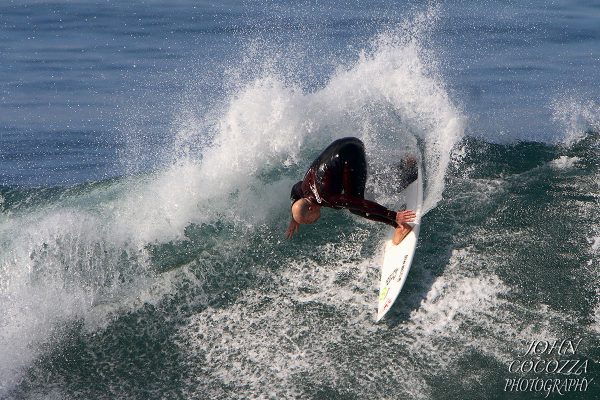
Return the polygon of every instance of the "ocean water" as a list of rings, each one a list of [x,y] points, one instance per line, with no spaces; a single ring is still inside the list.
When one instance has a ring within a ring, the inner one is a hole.
[[[0,399],[461,399],[600,398],[600,262],[600,88],[600,5],[593,1],[427,2],[388,1],[177,1],[169,2],[141,1],[4,1],[0,7]],[[388,318],[375,324],[381,250],[387,228],[340,211],[326,210],[317,225],[303,226],[291,242],[283,237],[289,218],[289,189],[325,145],[349,134],[365,141],[370,171],[368,194],[390,208],[397,202],[391,165],[404,154],[419,154],[424,168],[425,210],[418,248],[408,280]],[[537,362],[543,369],[529,372],[527,362]]]

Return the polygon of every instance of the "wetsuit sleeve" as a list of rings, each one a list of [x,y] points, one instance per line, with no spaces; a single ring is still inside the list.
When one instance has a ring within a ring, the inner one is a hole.
[[[396,222],[396,212],[388,209],[385,207],[375,202],[358,197],[345,194],[341,194],[337,195],[331,195],[326,199],[331,206],[345,208],[368,219],[380,222],[383,222],[394,227],[398,226]]]
[[[295,201],[296,201],[302,198],[302,181],[299,181],[293,186],[291,191],[290,196],[291,205],[293,205]]]

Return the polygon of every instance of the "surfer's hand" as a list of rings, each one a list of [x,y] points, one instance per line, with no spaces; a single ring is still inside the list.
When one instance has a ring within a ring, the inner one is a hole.
[[[413,222],[414,221],[416,217],[416,213],[414,211],[410,210],[404,210],[402,211],[398,211],[396,214],[396,223],[399,225],[403,223],[409,222]]]
[[[289,239],[291,239],[295,232],[296,233],[299,229],[299,223],[298,223],[293,219],[291,220],[286,232],[286,237]]]

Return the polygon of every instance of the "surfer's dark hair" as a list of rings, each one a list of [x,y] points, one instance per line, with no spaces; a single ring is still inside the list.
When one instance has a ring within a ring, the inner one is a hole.
[[[302,181],[299,181],[292,187],[290,197],[291,201],[291,205],[292,205],[298,200],[302,198],[302,191],[301,187],[302,185]]]

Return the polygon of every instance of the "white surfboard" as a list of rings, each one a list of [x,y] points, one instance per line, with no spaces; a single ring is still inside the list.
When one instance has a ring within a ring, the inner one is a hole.
[[[416,218],[413,223],[409,223],[412,227],[411,232],[397,245],[392,244],[393,231],[385,242],[383,264],[381,272],[381,276],[378,306],[377,321],[381,320],[392,307],[402,288],[406,280],[414,255],[419,234],[421,216],[423,199],[423,186],[421,168],[419,167],[417,179],[404,189],[402,196],[400,205],[406,204],[406,210],[414,210],[416,213]]]

